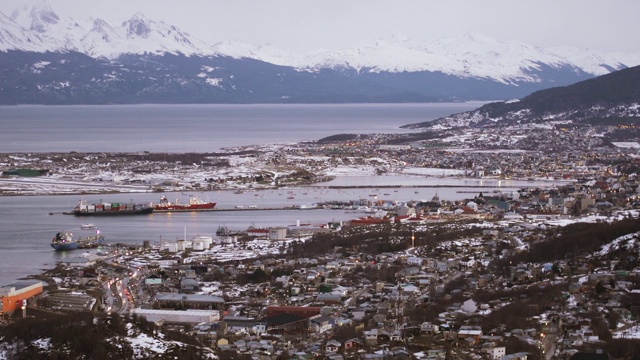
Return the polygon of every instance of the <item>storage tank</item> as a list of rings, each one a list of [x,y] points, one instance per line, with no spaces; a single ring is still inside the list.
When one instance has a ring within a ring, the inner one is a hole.
[[[205,243],[204,240],[200,239],[194,239],[192,243],[192,247],[193,251],[202,251],[205,249],[204,246]]]
[[[167,243],[165,246],[168,252],[174,253],[178,252],[178,244],[174,242],[169,242],[171,243]]]
[[[213,238],[208,236],[197,236],[193,239],[194,243],[196,241],[202,241],[203,243],[203,247],[205,250],[210,248],[213,241]],[[195,243],[194,245],[194,250],[195,248]]]
[[[233,237],[229,236],[227,237],[223,237],[222,240],[222,244],[230,244],[234,243],[234,241]]]
[[[286,238],[287,228],[285,227],[273,227],[269,228],[269,239],[272,240],[285,240]]]

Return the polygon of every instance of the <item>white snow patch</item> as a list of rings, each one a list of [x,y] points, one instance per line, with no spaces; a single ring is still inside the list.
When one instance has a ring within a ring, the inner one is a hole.
[[[612,144],[616,146],[616,147],[623,148],[636,149],[640,149],[640,143],[638,142],[613,142]]]
[[[221,84],[223,80],[224,79],[218,78],[208,78],[205,80],[207,84],[208,84],[215,87],[222,87]]]

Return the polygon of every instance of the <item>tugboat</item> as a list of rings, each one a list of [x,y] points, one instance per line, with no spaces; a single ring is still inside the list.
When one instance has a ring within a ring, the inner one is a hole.
[[[93,248],[97,247],[102,244],[104,240],[104,236],[97,231],[95,235],[90,236],[86,237],[82,237],[74,239],[74,235],[70,232],[58,232],[53,238],[51,243],[51,247],[58,251],[65,251],[78,249]]]
[[[159,203],[153,206],[153,210],[157,212],[177,212],[200,211],[211,211],[215,209],[216,203],[201,200],[194,196],[189,198],[189,204],[180,204],[177,199],[175,203],[171,203],[165,196],[162,196]]]

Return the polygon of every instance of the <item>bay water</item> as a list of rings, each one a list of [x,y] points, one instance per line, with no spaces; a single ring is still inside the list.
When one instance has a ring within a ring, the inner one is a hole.
[[[313,141],[329,135],[348,133],[386,133],[412,131],[400,129],[401,125],[432,120],[436,118],[477,108],[479,103],[449,104],[369,104],[347,105],[129,105],[107,106],[0,106],[0,153],[81,152],[215,152],[227,147],[288,142]],[[141,244],[145,239],[155,243],[200,235],[212,236],[220,225],[235,230],[245,230],[250,226],[261,227],[294,225],[298,222],[316,224],[332,221],[344,221],[365,215],[343,210],[220,211],[199,213],[180,213],[108,218],[78,218],[60,213],[73,209],[81,195],[62,195],[58,196],[0,196],[0,285],[8,284],[18,279],[52,267],[63,257],[80,255],[82,251],[54,252],[49,243],[57,231],[87,232],[79,229],[82,223],[91,222],[96,224],[109,243]],[[372,177],[358,178],[356,183],[373,185],[371,189],[329,189],[325,185],[345,185],[352,181],[337,179],[332,183],[303,188],[253,191],[238,195],[231,191],[217,191],[185,194],[177,193],[165,194],[173,201],[178,198],[184,203],[190,195],[217,202],[219,209],[285,207],[335,200],[380,199],[404,201],[429,199],[437,194],[441,199],[458,200],[474,196],[468,192],[487,185],[502,191],[508,191],[525,186],[535,186],[536,182],[510,182],[489,184],[477,179],[429,179],[407,176]],[[84,195],[86,201],[123,202],[133,200],[137,202],[157,202],[159,194],[112,194],[108,195]],[[435,188],[444,182],[455,187]]]
[[[227,147],[276,143],[310,141],[337,134],[350,133],[390,133],[416,131],[400,129],[402,125],[432,120],[436,118],[477,108],[481,103],[439,103],[435,104],[389,104],[295,105],[116,105],[94,106],[44,106],[28,105],[0,107],[0,152],[136,152],[140,151],[186,153],[191,152],[214,152]]]

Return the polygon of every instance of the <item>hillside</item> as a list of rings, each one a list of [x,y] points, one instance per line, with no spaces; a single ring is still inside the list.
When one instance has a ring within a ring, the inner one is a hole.
[[[640,65],[567,86],[553,88],[535,92],[519,100],[506,101],[487,104],[473,111],[454,115],[431,122],[425,122],[403,126],[407,128],[457,128],[482,126],[486,127],[528,123],[567,121],[574,122],[601,122],[605,119],[630,120],[634,123],[640,116]]]

